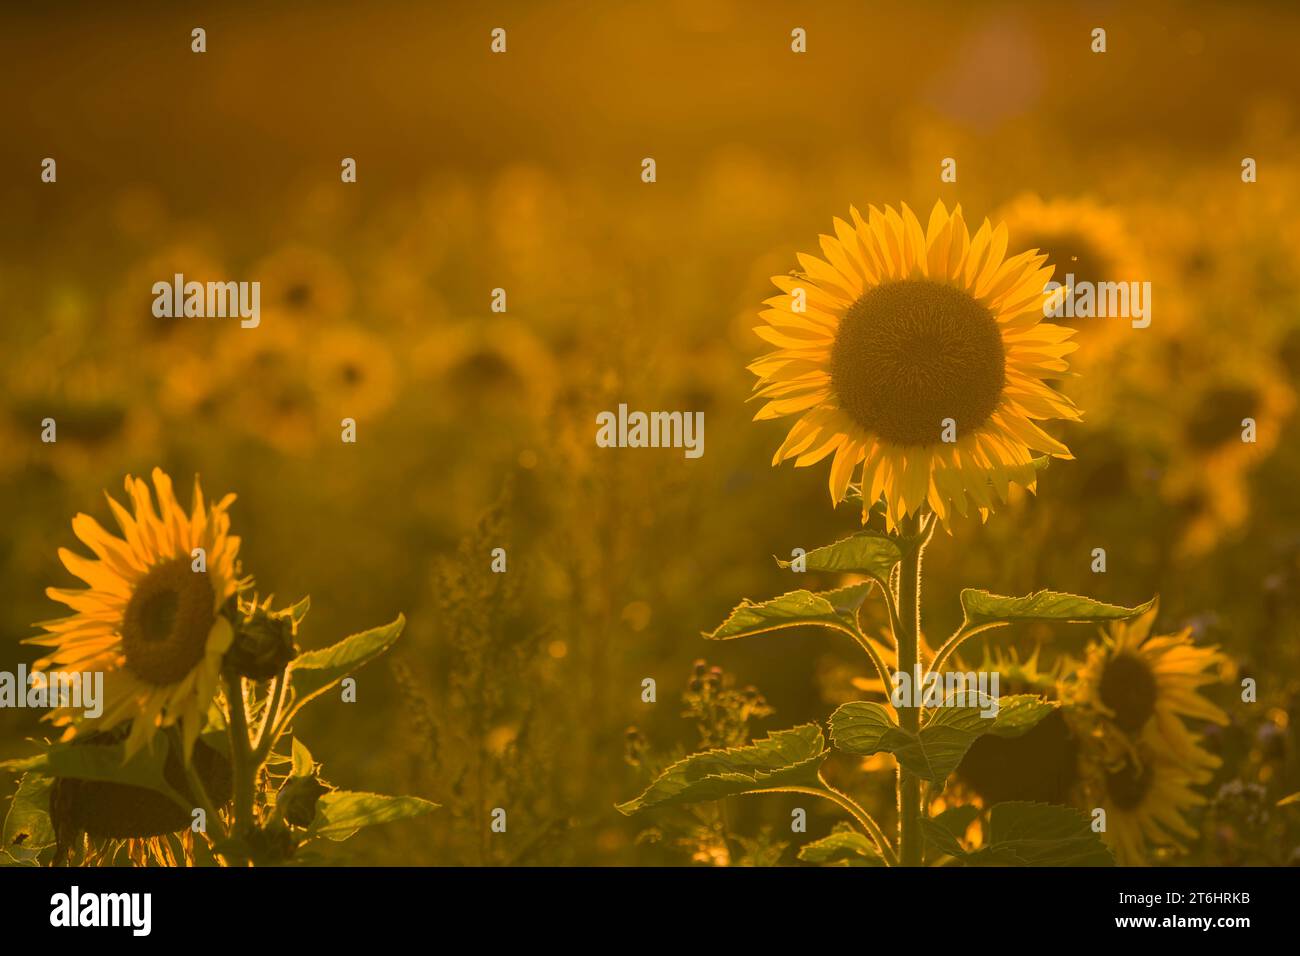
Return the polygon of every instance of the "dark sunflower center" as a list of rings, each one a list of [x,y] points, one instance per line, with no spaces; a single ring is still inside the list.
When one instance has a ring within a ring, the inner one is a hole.
[[[991,311],[962,290],[929,280],[913,279],[892,282],[870,289],[845,312],[831,350],[831,382],[843,410],[862,428],[893,444],[909,446],[940,444],[946,418],[955,421],[958,437],[981,427],[996,409],[1005,383],[1005,355],[999,327]]]
[[[1240,437],[1243,418],[1254,417],[1258,403],[1258,396],[1253,390],[1245,387],[1223,387],[1210,390],[1198,402],[1185,427],[1189,443],[1200,449],[1210,449]]]
[[[1130,762],[1117,771],[1109,772],[1106,777],[1106,791],[1115,806],[1123,810],[1133,810],[1141,805],[1151,787],[1153,780],[1151,772],[1147,769],[1140,769]]]
[[[521,380],[516,370],[503,356],[489,350],[481,350],[473,353],[462,360],[453,368],[449,377],[458,388],[517,385]]]
[[[287,304],[293,308],[298,309],[304,308],[311,304],[313,297],[311,285],[305,282],[297,282],[286,288],[284,297]]]
[[[1138,658],[1126,653],[1113,658],[1104,665],[1099,686],[1099,695],[1103,703],[1115,713],[1114,722],[1125,731],[1136,732],[1144,726],[1155,710],[1157,687],[1154,675],[1148,665]]]
[[[1057,803],[1066,803],[1077,778],[1077,743],[1061,713],[1054,711],[1023,735],[1013,738],[999,737],[991,734],[978,737],[963,759],[957,771],[960,779],[978,793],[987,805],[1013,800]]]
[[[122,637],[127,666],[136,677],[148,683],[162,686],[176,683],[190,673],[203,657],[209,633],[214,622],[213,591],[206,572],[193,572],[189,557],[179,557],[153,567],[136,586],[125,613],[122,629]]]

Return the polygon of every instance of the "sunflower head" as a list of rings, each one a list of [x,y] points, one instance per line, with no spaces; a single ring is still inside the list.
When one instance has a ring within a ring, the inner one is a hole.
[[[1072,330],[1042,321],[1044,286],[1053,274],[1044,257],[1028,251],[1008,257],[1008,230],[985,221],[972,238],[959,206],[950,213],[937,202],[925,230],[908,207],[869,210],[867,219],[851,208],[852,223],[834,219],[835,236],[821,236],[823,258],[800,254],[801,271],[772,279],[783,294],[768,299],[756,334],[777,348],[749,366],[757,377],[754,398],[765,400],[754,419],[798,416],[772,463],[793,458],[802,467],[832,455],[830,491],[833,502],[841,502],[859,465],[865,520],[870,507],[883,497],[890,525],[927,506],[945,520],[952,508],[965,515],[969,497],[984,517],[1015,483],[1034,488],[1038,452],[1068,459],[1069,451],[1034,422],[1054,418],[1078,420],[1075,406],[1044,382],[1065,372]]]
[[[1171,635],[1152,635],[1152,626],[1158,609],[1154,606],[1135,621],[1112,623],[1101,641],[1090,646],[1074,692],[1080,702],[1098,712],[1128,739],[1141,740],[1157,755],[1194,770],[1218,767],[1220,760],[1201,747],[1199,734],[1188,727],[1187,721],[1224,725],[1229,718],[1221,709],[1200,692],[1202,687],[1215,683],[1228,659],[1214,647],[1196,647],[1189,628]]]
[[[87,730],[106,731],[129,722],[128,757],[150,741],[157,728],[180,725],[187,761],[216,691],[223,656],[232,642],[233,630],[222,606],[248,584],[238,579],[237,554],[241,539],[230,534],[228,510],[234,494],[214,504],[206,503],[196,477],[191,508],[186,512],[176,500],[170,478],[156,467],[152,473],[153,493],[146,481],[128,476],[125,483],[132,510],[107,497],[122,535],[111,534],[89,515],[78,514],[72,523],[75,535],[96,555],[93,560],[61,548],[58,553],[65,567],[89,586],[85,589],[48,588],[47,595],[74,610],[72,615],[39,624],[45,633],[29,641],[49,649],[34,666],[39,669],[104,674],[102,713],[93,719],[72,708],[57,708],[48,716],[70,739]]]

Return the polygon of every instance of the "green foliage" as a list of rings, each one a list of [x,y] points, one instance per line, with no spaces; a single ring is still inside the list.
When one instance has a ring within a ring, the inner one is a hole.
[[[348,791],[335,791],[321,796],[317,804],[315,818],[307,832],[307,839],[324,838],[334,841],[346,840],[361,828],[427,814],[438,808],[438,804],[414,796],[390,796],[372,793]]]
[[[191,806],[166,780],[164,774],[168,745],[165,740],[155,740],[153,747],[139,751],[127,761],[124,742],[103,745],[87,746],[70,743],[54,743],[37,755],[0,762],[0,771],[31,772],[47,777],[67,778],[116,783],[145,788],[161,793],[185,807]]]
[[[1081,812],[1073,808],[1055,805],[1017,801],[997,804],[990,808],[986,844],[970,854],[959,849],[954,855],[970,866],[1110,866],[1114,864],[1113,856]]]
[[[902,558],[902,553],[897,543],[887,536],[871,531],[862,531],[832,544],[808,552],[804,557],[807,571],[818,571],[865,574],[871,577],[883,586],[887,586],[892,570]],[[783,568],[790,568],[792,562],[778,559],[777,563]]]
[[[965,851],[960,841],[969,826],[980,814],[979,808],[970,804],[951,807],[935,817],[922,818],[921,827],[928,843],[940,852],[960,857]]]
[[[934,708],[917,734],[901,728],[884,705],[873,702],[850,702],[837,709],[831,719],[831,738],[836,747],[844,752],[866,756],[881,752],[891,752],[903,767],[930,782],[940,782],[954,771],[976,739],[986,733],[1009,737],[1022,735],[1057,706],[1034,695],[1017,695],[1000,698],[997,715],[982,717],[980,708],[949,706]]]
[[[856,612],[872,588],[870,581],[826,592],[816,593],[805,590],[793,591],[761,603],[744,600],[717,629],[702,636],[711,640],[727,640],[760,634],[779,629],[807,625],[830,627],[855,636],[859,634],[856,618]]]
[[[30,772],[23,775],[4,820],[3,835],[0,848],[15,863],[34,863],[39,850],[54,845],[56,838],[48,811],[51,790],[54,781],[49,777],[36,773]]]
[[[1103,603],[1080,595],[1044,590],[1022,597],[1008,597],[977,589],[964,589],[961,593],[961,602],[967,626],[1029,622],[1086,623],[1133,619],[1148,611],[1155,604],[1156,598],[1132,608]]]
[[[819,787],[818,771],[828,753],[821,728],[815,724],[807,724],[774,733],[748,746],[709,751],[692,755],[670,766],[637,798],[619,805],[618,810],[627,816],[660,805],[714,800],[733,795],[794,787]]]
[[[405,617],[400,614],[393,622],[348,637],[331,646],[301,654],[289,666],[288,677],[295,696],[294,714],[309,701],[319,696],[338,684],[353,672],[386,652],[399,638],[405,626]]]
[[[846,824],[839,823],[830,835],[805,845],[799,851],[798,858],[805,862],[824,865],[875,867],[885,866],[885,862],[872,841]]]

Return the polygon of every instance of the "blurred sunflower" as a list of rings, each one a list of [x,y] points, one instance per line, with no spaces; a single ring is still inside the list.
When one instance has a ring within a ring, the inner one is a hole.
[[[1206,781],[1209,773],[1187,768],[1145,746],[1115,748],[1101,744],[1094,738],[1082,763],[1084,769],[1083,808],[1102,808],[1107,816],[1102,839],[1114,852],[1120,865],[1140,865],[1147,863],[1150,848],[1169,848],[1185,853],[1182,839],[1195,839],[1197,832],[1186,819],[1186,813],[1208,802],[1192,788]]]
[[[125,745],[128,756],[148,744],[159,727],[180,725],[187,762],[217,688],[222,659],[234,638],[230,621],[220,612],[223,604],[241,588],[236,558],[241,539],[229,534],[228,508],[235,496],[231,493],[215,504],[206,505],[196,476],[190,514],[177,503],[169,476],[156,467],[152,473],[157,511],[147,482],[127,475],[124,486],[134,505],[134,516],[110,496],[106,496],[123,536],[112,535],[90,516],[79,513],[72,522],[74,533],[98,558],[93,561],[61,547],[59,557],[70,572],[90,586],[86,590],[47,588],[47,596],[74,609],[74,615],[41,623],[46,633],[26,642],[52,648],[33,668],[45,670],[104,672],[104,696],[102,716],[89,722],[73,708],[57,708],[48,716],[57,726],[67,726],[63,739],[78,737],[84,727],[104,732],[130,720],[132,726]],[[205,551],[206,571],[193,571],[193,552],[198,547]]]
[[[360,328],[339,326],[324,331],[314,337],[308,358],[312,384],[318,395],[319,405],[327,405],[336,413],[329,416],[331,422],[336,424],[339,416],[370,417],[380,414],[391,406],[395,393],[396,364],[390,351],[382,340]]]
[[[9,404],[0,417],[0,441],[11,453],[0,456],[0,474],[22,465],[35,466],[64,480],[74,479],[140,453],[156,444],[158,421],[154,409],[148,401],[132,401],[133,389],[140,385],[112,363],[95,361],[80,357],[55,363],[47,357],[53,343],[45,343],[24,353],[8,374]],[[46,419],[53,419],[56,441],[47,442],[39,440]]]
[[[443,393],[447,407],[461,414],[480,415],[488,409],[515,411],[541,418],[549,413],[556,388],[555,362],[548,348],[525,326],[513,320],[498,319],[486,322],[472,321],[438,329],[416,345],[412,357],[412,366],[416,375],[433,380]]]
[[[226,269],[205,237],[197,235],[173,243],[157,250],[129,267],[124,280],[111,297],[108,308],[112,321],[105,323],[96,335],[107,334],[112,341],[125,331],[127,340],[122,343],[123,348],[146,347],[138,353],[148,362],[165,364],[176,354],[189,352],[211,335],[213,325],[205,321],[180,318],[160,318],[154,315],[154,284],[160,282],[171,283],[176,275],[182,275],[185,282],[205,283],[224,280]]]
[[[1284,422],[1295,406],[1296,395],[1284,372],[1271,361],[1261,356],[1228,373],[1219,362],[1219,373],[1198,377],[1189,402],[1178,409],[1183,421],[1169,425],[1167,448],[1169,458],[1161,490],[1167,498],[1182,504],[1188,513],[1180,547],[1193,556],[1207,551],[1227,532],[1240,527],[1250,514],[1249,473],[1273,452],[1282,434]],[[1253,441],[1244,440],[1245,419],[1255,421]]]
[[[870,209],[867,220],[851,208],[852,224],[835,218],[835,237],[821,236],[824,259],[800,253],[801,272],[771,279],[783,294],[768,299],[756,334],[779,348],[748,366],[758,378],[753,398],[766,400],[754,420],[800,416],[773,458],[774,465],[793,457],[797,467],[811,465],[834,452],[829,479],[832,501],[842,501],[859,463],[865,514],[883,494],[891,526],[926,504],[946,522],[951,507],[966,515],[968,494],[984,518],[1013,482],[1032,489],[1035,483],[1034,451],[1069,459],[1069,449],[1034,424],[1037,419],[1080,419],[1075,405],[1043,381],[1066,372],[1073,330],[1043,321],[1043,289],[1051,274],[1044,257],[1029,251],[1007,258],[1008,229],[985,222],[972,238],[959,206],[950,213],[937,201],[925,231],[909,207]],[[944,441],[945,420],[956,422],[956,441]]]
[[[226,337],[220,345],[216,364],[221,376],[214,394],[200,387],[197,397],[203,408],[216,402],[232,427],[279,451],[295,454],[305,454],[317,445],[321,438],[318,396],[308,373],[307,356],[301,333],[290,323],[265,321],[262,326],[247,334],[237,333]]]
[[[261,261],[254,270],[254,276],[261,281],[261,307],[264,313],[300,320],[307,324],[340,318],[347,311],[352,299],[352,283],[338,262],[326,252],[304,246],[292,245],[280,249]]]
[[[1200,693],[1200,689],[1219,680],[1219,669],[1227,664],[1227,658],[1214,647],[1195,647],[1189,627],[1177,634],[1151,636],[1157,609],[1153,608],[1134,621],[1112,623],[1103,640],[1090,646],[1074,688],[1074,698],[1098,711],[1132,739],[1145,739],[1153,749],[1188,768],[1215,768],[1221,761],[1200,747],[1194,734],[1184,725],[1184,718],[1227,725],[1227,714]]]
[[[1021,194],[999,213],[1017,247],[1034,249],[1045,254],[1055,267],[1054,280],[1065,286],[1086,283],[1142,281],[1150,278],[1144,261],[1122,215],[1114,209],[1083,198],[1044,200],[1033,194]],[[1073,361],[1077,364],[1104,358],[1125,333],[1133,329],[1128,319],[1112,318],[1061,319],[1061,323],[1075,326],[1080,332],[1080,350]]]

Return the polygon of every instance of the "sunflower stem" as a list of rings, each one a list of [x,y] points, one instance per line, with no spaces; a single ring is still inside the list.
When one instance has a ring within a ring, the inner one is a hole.
[[[269,699],[259,730],[257,739],[253,749],[252,760],[255,772],[266,759],[280,734],[279,716],[287,682],[287,668],[276,678],[274,689]]]
[[[241,836],[254,828],[253,811],[257,767],[253,763],[249,734],[247,709],[242,677],[232,671],[228,670],[223,673],[230,713],[229,730],[230,734],[233,776],[234,822],[234,835]]]
[[[899,671],[908,674],[911,680],[915,679],[919,659],[921,576],[922,553],[935,524],[919,511],[900,520],[900,540],[903,545],[903,557],[900,563],[897,587],[898,630],[895,635]],[[898,770],[897,795],[899,810],[899,858],[902,866],[921,866],[922,856],[920,778],[900,765]],[[897,708],[901,730],[914,735],[919,734],[921,709],[909,703]]]
[[[204,812],[206,825],[203,834],[210,845],[214,842],[208,832],[214,825],[223,840],[227,835],[217,809],[210,797],[193,761],[182,761],[183,772],[192,797]],[[183,745],[180,733],[173,727],[168,728],[170,744],[176,753],[183,753]]]

